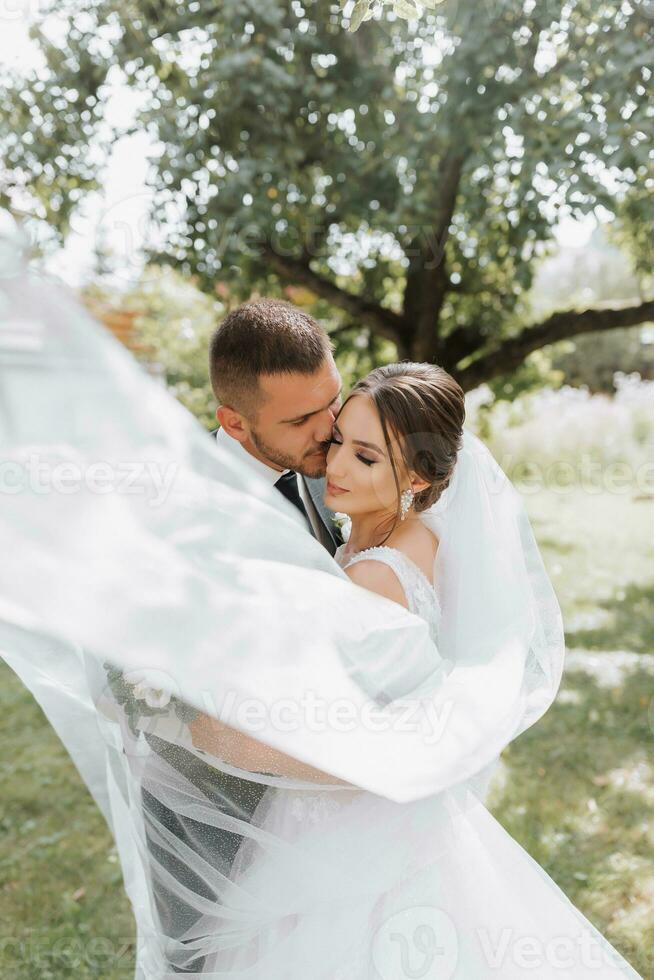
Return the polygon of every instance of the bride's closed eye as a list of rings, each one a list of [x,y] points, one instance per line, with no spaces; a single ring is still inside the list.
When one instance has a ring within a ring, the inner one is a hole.
[[[374,465],[378,460],[370,459],[358,453],[355,453],[356,458],[368,466]],[[342,445],[342,441],[338,440],[332,432],[332,437],[328,440],[329,444]]]

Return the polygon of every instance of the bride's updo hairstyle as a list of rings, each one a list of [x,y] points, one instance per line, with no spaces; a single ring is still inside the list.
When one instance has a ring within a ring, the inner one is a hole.
[[[348,397],[364,394],[370,397],[378,412],[397,489],[397,513],[390,534],[400,519],[400,484],[397,465],[391,447],[391,432],[398,441],[403,462],[408,470],[413,472],[431,485],[414,495],[413,507],[416,513],[424,511],[436,502],[450,482],[459,450],[462,446],[465,415],[464,391],[454,378],[441,367],[431,364],[404,361],[376,368],[354,385]]]

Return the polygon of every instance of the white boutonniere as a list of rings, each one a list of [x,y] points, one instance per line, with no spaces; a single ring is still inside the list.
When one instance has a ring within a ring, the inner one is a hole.
[[[137,700],[143,700],[152,709],[161,709],[167,706],[171,700],[171,695],[161,685],[161,678],[157,676],[157,672],[150,670],[137,670],[123,673],[124,680],[133,687],[133,697]]]
[[[351,519],[349,515],[342,513],[336,512],[334,518],[334,523],[338,528],[344,543],[348,541],[351,529]]]
[[[141,718],[168,715],[171,711],[183,722],[189,723],[200,713],[170,692],[170,688],[175,686],[170,677],[164,672],[148,668],[123,672],[109,662],[104,662],[103,666],[107,676],[109,688],[115,700],[124,710],[133,734],[137,735]]]

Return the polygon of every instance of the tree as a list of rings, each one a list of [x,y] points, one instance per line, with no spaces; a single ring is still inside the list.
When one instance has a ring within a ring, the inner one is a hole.
[[[218,319],[228,311],[222,303],[198,290],[194,282],[171,269],[149,266],[138,282],[120,292],[110,284],[97,280],[83,289],[82,298],[90,311],[116,335],[152,373],[163,378],[176,398],[209,429],[215,428],[215,398],[210,386],[207,353],[211,335]],[[127,336],[113,326],[124,321],[130,323]]]
[[[583,303],[598,307],[622,300],[626,303],[640,295],[643,287],[632,269],[628,256],[613,244],[602,229],[597,229],[585,247],[563,248],[554,256],[544,261],[537,271],[532,292],[531,306],[541,317],[547,315],[567,301],[577,306]],[[615,394],[614,375],[638,373],[644,381],[654,379],[654,344],[649,337],[652,332],[650,327],[636,326],[597,334],[581,335],[551,346],[548,351],[550,363],[554,372],[561,372],[560,383],[586,387],[593,393]]]
[[[4,195],[30,192],[44,217],[63,234],[76,205],[99,178],[92,150],[119,135],[102,117],[108,85],[121,83],[138,92],[141,109],[135,128],[148,130],[159,143],[152,170],[153,214],[164,222],[167,202],[182,202],[183,217],[167,228],[167,246],[150,257],[194,274],[208,292],[219,282],[244,296],[302,286],[331,317],[338,338],[362,333],[393,344],[398,357],[434,361],[452,371],[466,389],[512,372],[543,345],[589,332],[611,330],[654,319],[654,301],[642,300],[600,309],[559,309],[541,321],[529,322],[527,299],[536,260],[546,250],[559,215],[583,216],[599,208],[650,217],[654,206],[642,190],[652,174],[651,125],[646,98],[653,27],[645,3],[638,0],[444,0],[407,24],[384,7],[352,33],[338,1],[318,0],[235,0],[189,5],[171,0],[58,0],[56,17],[69,19],[66,48],[49,41],[44,30],[34,32],[48,66],[37,78],[12,83],[4,137],[0,135],[10,179]],[[633,242],[643,235],[640,221],[624,225]]]

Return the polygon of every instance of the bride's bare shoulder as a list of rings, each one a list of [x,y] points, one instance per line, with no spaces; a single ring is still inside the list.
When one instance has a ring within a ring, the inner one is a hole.
[[[418,516],[412,516],[396,528],[386,541],[386,545],[402,552],[418,566],[431,582],[433,578],[433,567],[439,543],[436,537]]]
[[[408,601],[403,588],[394,570],[386,564],[372,557],[352,563],[344,569],[352,582],[380,595],[399,603],[408,609]]]

